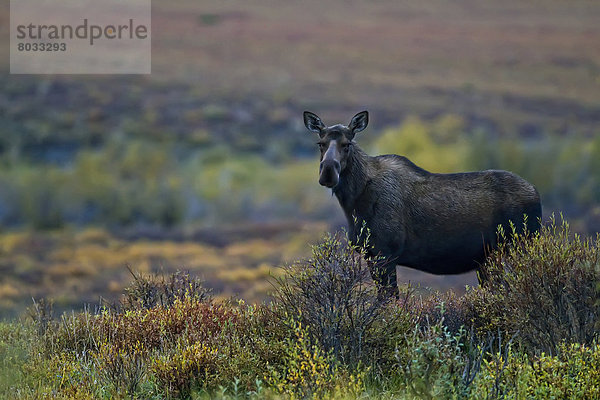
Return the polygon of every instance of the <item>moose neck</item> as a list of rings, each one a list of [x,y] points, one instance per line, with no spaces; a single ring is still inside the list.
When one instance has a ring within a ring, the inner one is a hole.
[[[340,174],[338,185],[332,190],[347,215],[352,215],[356,201],[363,192],[369,180],[367,171],[368,167],[368,160],[369,156],[354,143],[345,168]]]

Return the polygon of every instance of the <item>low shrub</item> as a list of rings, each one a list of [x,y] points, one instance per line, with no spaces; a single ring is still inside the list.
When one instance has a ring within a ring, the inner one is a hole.
[[[159,385],[162,389],[169,397],[184,398],[189,397],[191,390],[195,387],[211,387],[211,384],[218,379],[218,364],[219,350],[211,345],[204,343],[191,343],[185,340],[178,340],[175,345],[162,352],[153,360],[151,368],[151,373],[156,379]]]
[[[484,285],[469,291],[465,297],[465,313],[481,333],[499,330],[513,333],[518,332],[517,340],[530,351],[538,353],[556,354],[561,343],[570,342],[590,344],[597,338],[600,318],[600,292],[598,286],[600,279],[600,238],[586,239],[571,233],[567,222],[563,220],[559,226],[553,219],[550,224],[542,227],[540,232],[533,234],[515,235],[492,254],[481,270],[487,281]]]
[[[126,309],[133,309],[142,308],[149,309],[158,305],[163,306],[171,306],[176,300],[180,301],[187,297],[192,297],[201,302],[210,301],[210,291],[203,286],[203,282],[199,279],[181,271],[179,271],[167,277],[159,274],[151,275],[146,276],[140,273],[136,273],[128,267],[129,270],[134,279],[132,283],[124,289],[124,297],[122,301],[122,306]]]
[[[383,343],[388,343],[408,330],[411,325],[411,317],[398,303],[392,306],[389,297],[382,297],[370,276],[369,268],[365,259],[365,249],[349,242],[347,235],[327,235],[324,241],[312,247],[312,257],[284,267],[284,275],[278,279],[274,296],[275,300],[280,306],[282,322],[286,324],[287,316],[294,316],[306,329],[312,339],[327,352],[331,351],[334,358],[346,365],[357,366],[360,362],[364,365],[371,365],[379,360],[382,352],[391,348],[382,348]]]
[[[166,278],[136,276],[120,306],[63,315],[58,321],[52,318],[51,302],[37,301],[33,311],[34,324],[22,329],[0,324],[0,362],[11,369],[0,373],[7,387],[0,386],[0,394],[18,393],[23,398],[97,398],[471,398],[550,398],[583,399],[600,397],[600,347],[597,341],[600,259],[599,240],[584,239],[570,233],[567,222],[557,225],[554,221],[535,234],[515,235],[493,253],[482,269],[487,279],[483,286],[469,289],[463,297],[451,292],[417,296],[410,286],[400,289],[400,299],[382,299],[372,281],[362,248],[350,244],[345,236],[327,236],[323,242],[313,247],[312,257],[286,267],[270,304],[249,305],[241,301],[214,302],[198,280],[182,272]]]
[[[466,335],[463,331],[456,334],[451,333],[441,322],[423,329],[417,325],[412,333],[407,335],[404,342],[397,347],[395,353],[398,364],[399,377],[407,393],[418,398],[426,399],[447,398],[454,393],[465,394],[469,383],[470,374],[463,374],[467,367],[466,353],[463,348],[463,341]]]
[[[289,318],[289,322],[294,333],[294,337],[286,339],[285,354],[281,366],[271,366],[269,373],[266,377],[268,384],[274,387],[278,392],[286,394],[293,398],[321,397],[333,388],[337,371],[336,361],[332,356],[331,352],[327,353],[318,345],[312,344],[305,327],[293,318]]]
[[[529,356],[525,353],[510,350],[492,355],[485,361],[474,383],[470,394],[472,398],[484,398],[547,399],[595,399],[600,397],[600,347],[597,343],[590,346],[573,343],[558,345],[558,356],[552,356],[544,354],[538,356]]]
[[[93,356],[94,361],[102,378],[113,388],[116,393],[123,393],[132,397],[136,392],[147,371],[146,367],[148,355],[147,350],[142,342],[135,343],[132,347],[124,348],[118,344],[109,341],[101,343],[97,351]]]
[[[85,375],[94,376],[94,380],[104,383],[105,392],[112,397],[132,397],[146,390],[158,392],[168,397],[182,398],[198,390],[214,391],[221,387],[228,387],[232,382],[247,391],[257,390],[270,365],[279,365],[284,354],[284,339],[288,334],[274,319],[275,314],[269,306],[257,307],[240,302],[214,302],[196,279],[182,273],[177,273],[168,278],[146,277],[138,276],[127,291],[123,307],[104,308],[97,313],[89,312],[65,314],[58,320],[49,320],[47,302],[39,301],[33,315],[44,356],[51,360],[58,355],[71,364],[87,365]]]

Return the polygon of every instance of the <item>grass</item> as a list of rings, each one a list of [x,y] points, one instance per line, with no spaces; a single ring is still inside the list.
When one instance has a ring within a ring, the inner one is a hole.
[[[338,398],[342,399],[377,398],[484,398],[585,399],[600,396],[600,348],[596,328],[584,335],[576,334],[598,324],[600,297],[599,239],[582,239],[570,233],[568,224],[549,223],[539,234],[516,236],[512,243],[494,252],[483,270],[489,275],[485,286],[469,289],[465,295],[441,294],[422,296],[409,287],[402,289],[400,300],[379,299],[358,249],[345,241],[342,236],[329,236],[313,248],[312,256],[287,269],[275,290],[274,300],[270,304],[250,305],[242,301],[217,301],[208,294],[197,279],[183,273],[165,279],[140,274],[126,291],[126,299],[117,308],[63,314],[59,319],[49,318],[49,303],[39,303],[30,321],[0,324],[0,394],[5,398],[38,398],[50,395],[60,398]],[[563,301],[554,312],[543,297],[528,295],[542,284],[551,291],[564,289],[590,321],[575,328],[561,318],[580,315]],[[544,340],[549,330],[559,334],[552,343]],[[537,318],[536,310],[556,318]]]

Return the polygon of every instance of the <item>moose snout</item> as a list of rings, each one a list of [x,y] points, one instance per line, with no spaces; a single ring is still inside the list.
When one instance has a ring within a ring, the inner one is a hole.
[[[320,164],[320,170],[319,183],[323,186],[330,188],[334,187],[338,184],[339,180],[339,176],[341,168],[340,162],[334,159],[324,159]]]

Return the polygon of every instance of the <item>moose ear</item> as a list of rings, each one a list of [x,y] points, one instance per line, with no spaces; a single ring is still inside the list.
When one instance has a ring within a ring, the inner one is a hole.
[[[316,133],[321,134],[322,129],[325,128],[325,125],[317,115],[311,112],[307,111],[303,112],[304,123],[307,129],[311,131]]]
[[[363,111],[358,113],[352,118],[352,119],[348,127],[349,127],[353,134],[355,134],[363,130],[367,127],[368,123],[368,111]]]

